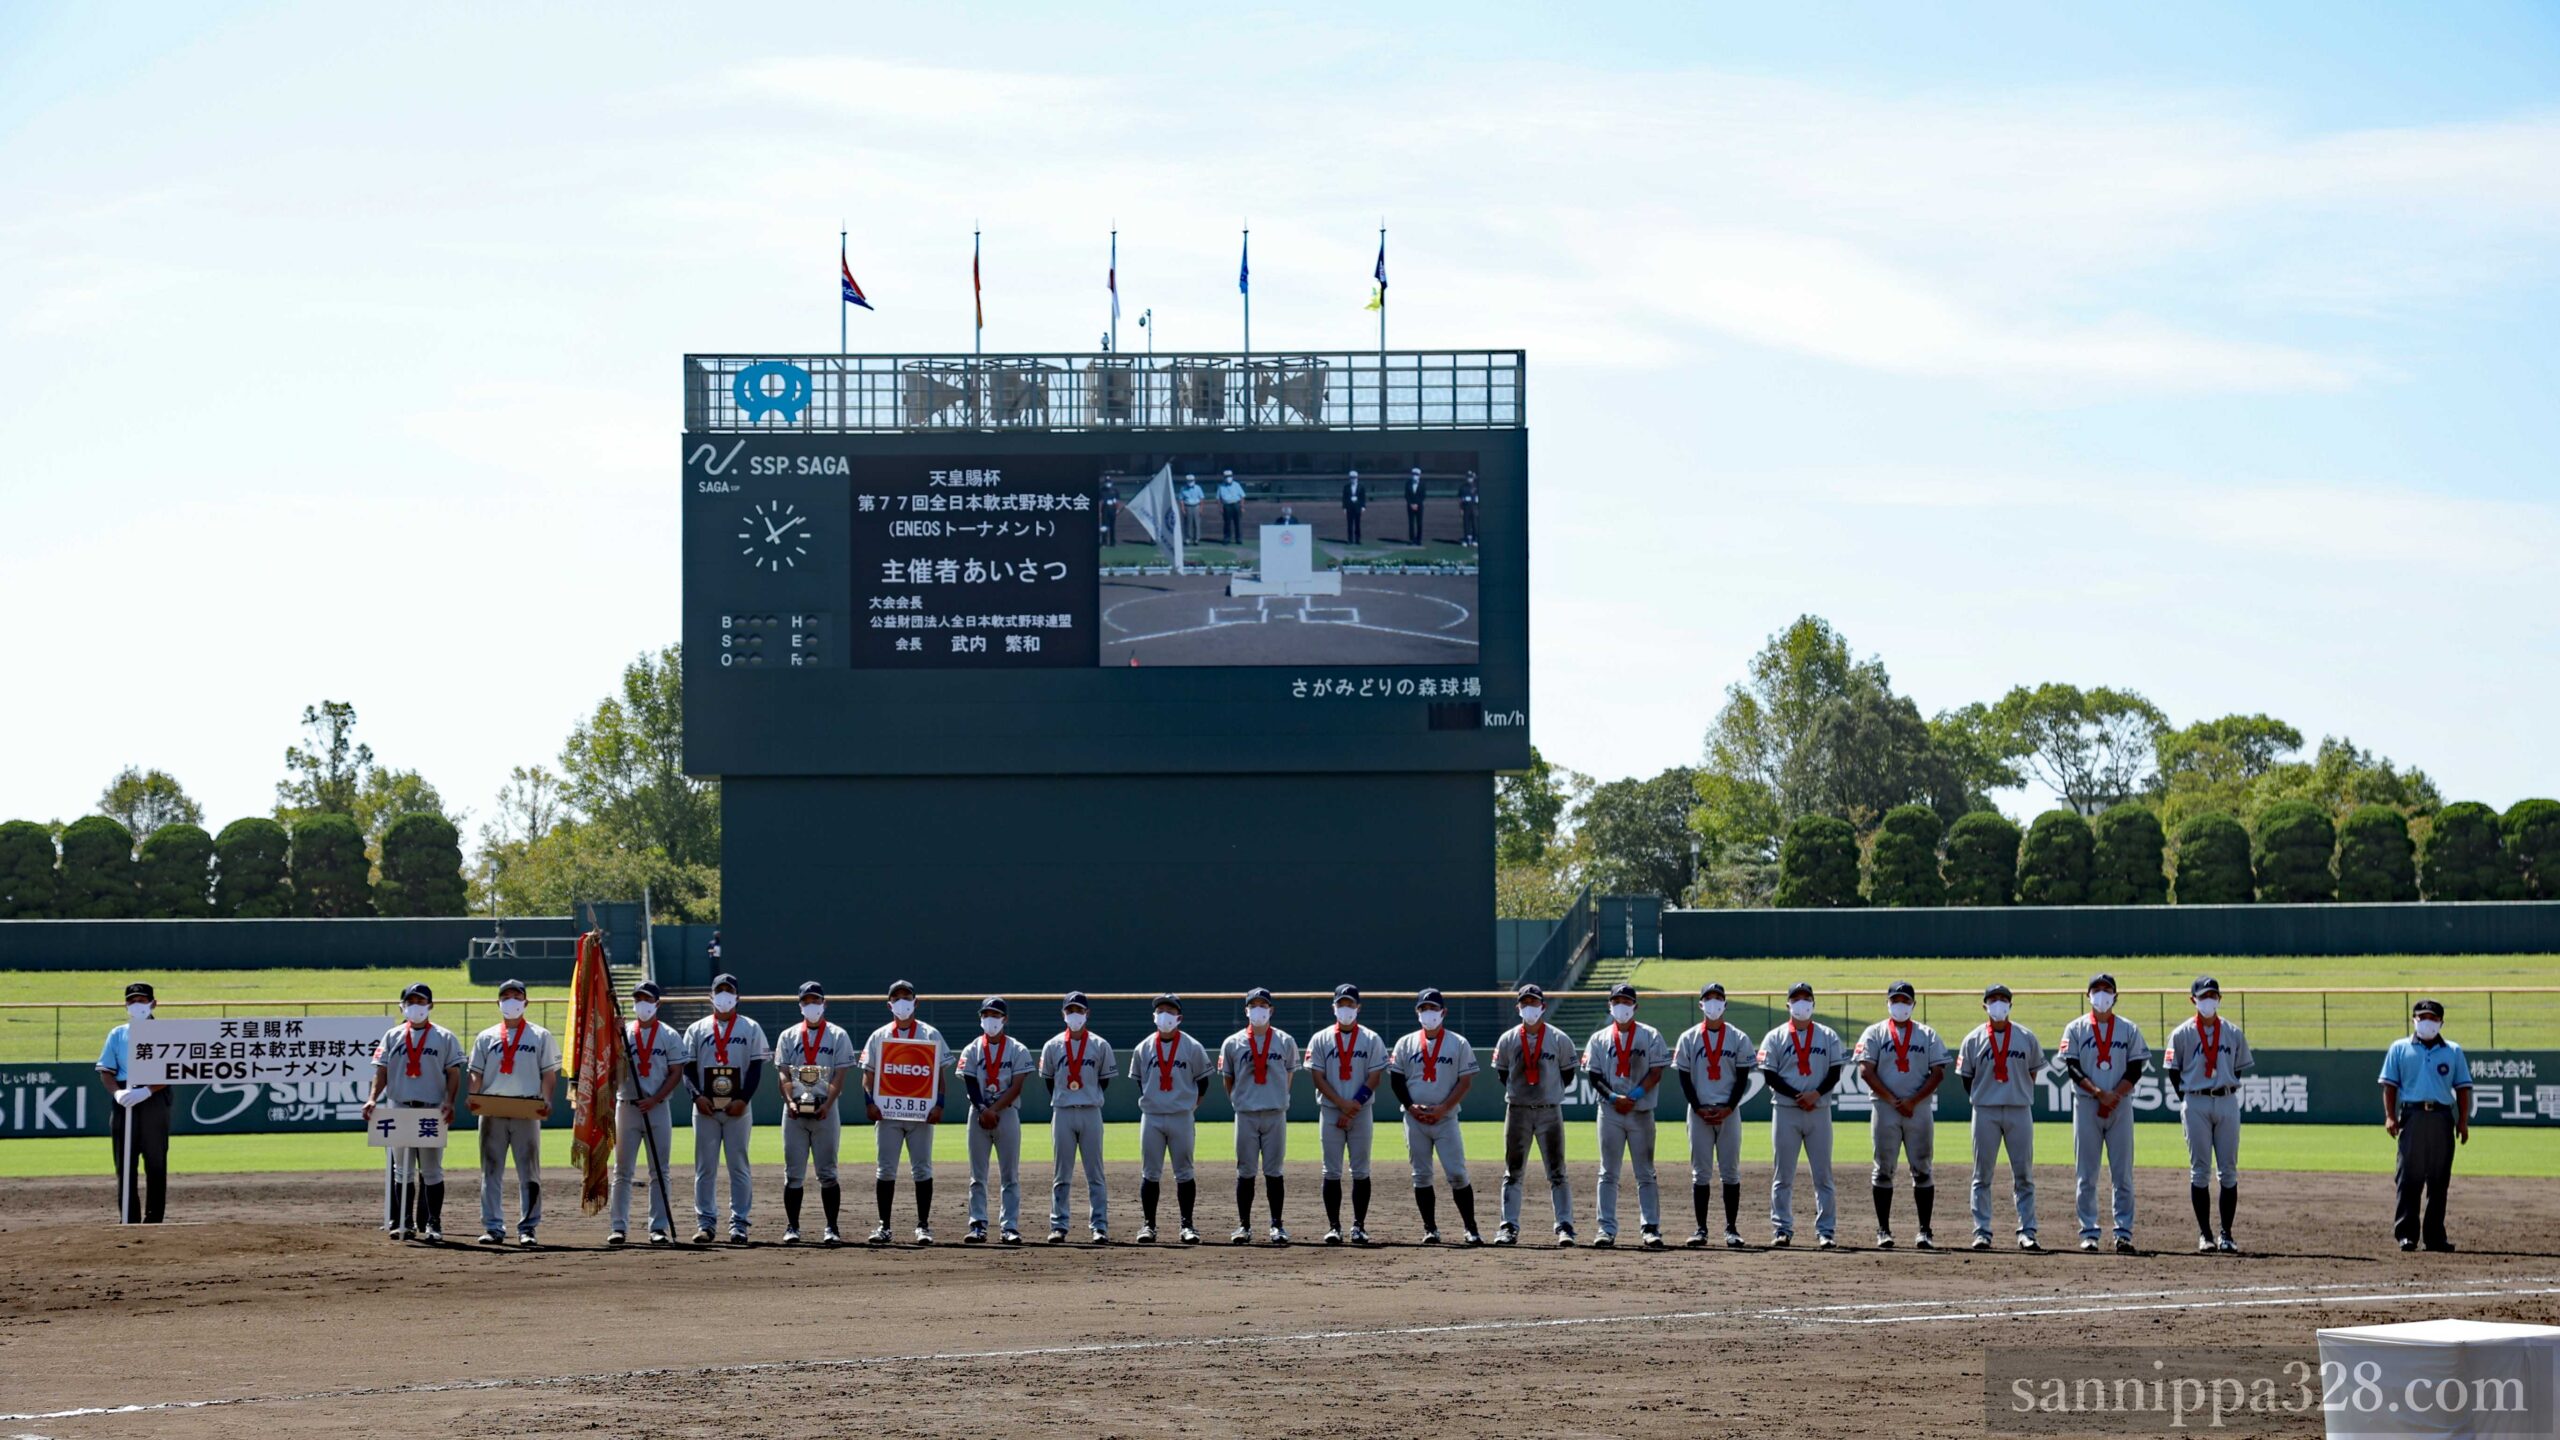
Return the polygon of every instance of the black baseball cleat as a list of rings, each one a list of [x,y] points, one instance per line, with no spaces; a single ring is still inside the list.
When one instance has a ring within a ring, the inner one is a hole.
[[[2101,1249],[2099,1240],[2095,1237],[2083,1237],[2079,1243],[2080,1250],[2087,1253],[2095,1253]]]
[[[609,1248],[622,1248],[627,1242],[627,1236],[625,1232],[618,1230],[609,1233],[605,1242]]]
[[[1251,1231],[1249,1226],[1241,1224],[1232,1231],[1229,1244],[1243,1246],[1251,1244]]]
[[[2214,1238],[2208,1235],[2198,1237],[2196,1247],[2197,1253],[2214,1253],[2217,1248]]]
[[[1818,1249],[1829,1250],[1838,1248],[1836,1238],[1828,1234],[1819,1236],[1817,1244]]]
[[[1358,1247],[1368,1247],[1373,1243],[1363,1227],[1355,1224],[1350,1230],[1348,1235],[1349,1243]]]
[[[2422,1248],[2431,1253],[2454,1253],[2457,1247],[2450,1239],[2423,1244]]]
[[[1876,1236],[1874,1242],[1874,1248],[1881,1250],[1890,1250],[1895,1248],[1896,1244],[1895,1238],[1891,1233],[1879,1231]]]
[[[1338,1228],[1330,1228],[1323,1236],[1322,1243],[1328,1246],[1341,1246],[1344,1242],[1343,1232]]]
[[[1293,1242],[1287,1231],[1281,1226],[1275,1225],[1269,1228],[1267,1237],[1268,1243],[1275,1247],[1289,1247]]]
[[[2229,1254],[2239,1254],[2239,1248],[2232,1236],[2226,1233],[2218,1241],[2217,1248],[2219,1252]]]
[[[2017,1248],[2023,1251],[2040,1251],[2041,1247],[2037,1237],[2032,1234],[2020,1233],[2016,1239]]]
[[[1654,1227],[1645,1227],[1642,1232],[1641,1246],[1647,1250],[1658,1251],[1665,1248],[1665,1243],[1658,1229]]]
[[[884,1222],[875,1226],[875,1229],[866,1237],[866,1244],[874,1246],[885,1246],[891,1243],[891,1233],[888,1225]]]
[[[743,1229],[733,1229],[729,1234],[728,1243],[733,1246],[745,1247],[751,1243],[748,1232]]]
[[[1486,1243],[1479,1231],[1469,1230],[1464,1233],[1462,1245],[1469,1248],[1480,1247]]]
[[[1922,1229],[1917,1233],[1914,1243],[1915,1248],[1922,1251],[1933,1251],[1937,1248],[1930,1230]]]
[[[2114,1242],[2114,1252],[2120,1255],[2133,1255],[2138,1253],[2134,1241],[2128,1236],[2118,1236]]]
[[[1051,1229],[1047,1236],[1046,1243],[1052,1245],[1064,1244],[1068,1237],[1066,1229]]]
[[[500,1232],[494,1229],[490,1229],[483,1232],[478,1238],[479,1245],[497,1246],[504,1244],[504,1238]]]
[[[1180,1229],[1178,1236],[1179,1242],[1184,1245],[1196,1245],[1200,1243],[1201,1236],[1192,1226],[1186,1225]]]
[[[786,1246],[795,1246],[801,1243],[802,1236],[800,1230],[794,1226],[785,1229],[781,1237],[780,1243]]]
[[[966,1245],[984,1245],[987,1240],[987,1230],[982,1224],[972,1223],[964,1234],[962,1243]]]
[[[1724,1236],[1724,1247],[1730,1249],[1741,1249],[1746,1248],[1746,1243],[1737,1230],[1728,1229]]]
[[[1592,1244],[1593,1249],[1614,1249],[1616,1245],[1616,1237],[1612,1234],[1605,1231],[1596,1236]]]
[[[670,1246],[673,1242],[673,1237],[669,1232],[652,1230],[648,1236],[648,1244],[652,1246]]]
[[[1975,1251],[1987,1251],[1992,1249],[1992,1239],[1987,1233],[1976,1233],[1970,1243],[1970,1248]]]
[[[821,1243],[824,1247],[831,1248],[840,1246],[843,1242],[841,1234],[836,1228],[829,1227],[824,1230]]]
[[[1134,1238],[1135,1242],[1141,1244],[1151,1244],[1155,1242],[1156,1236],[1155,1230],[1152,1224],[1142,1224],[1135,1233]]]
[[[1024,1243],[1023,1238],[1019,1231],[1011,1229],[1006,1229],[1001,1233],[1000,1240],[1001,1245],[1018,1247]]]
[[[1685,1248],[1707,1248],[1710,1238],[1707,1231],[1698,1228],[1684,1243]]]
[[[1518,1239],[1517,1227],[1506,1223],[1500,1227],[1491,1243],[1498,1247],[1515,1246]],[[2405,1245],[2404,1248],[2413,1248]]]
[[[708,1228],[698,1228],[691,1237],[690,1243],[697,1245],[710,1245],[714,1239],[713,1232]]]
[[[1791,1248],[1792,1240],[1791,1233],[1785,1232],[1779,1232],[1774,1234],[1770,1242],[1771,1248]]]
[[[2399,1250],[2404,1253],[2414,1252],[2418,1247],[2414,1240],[2402,1239],[2397,1242]]]
[[[1565,1225],[1556,1227],[1554,1244],[1559,1248],[1571,1248],[1577,1245],[1578,1239],[1572,1226]]]
[[[1440,1232],[1436,1229],[1426,1229],[1423,1233],[1420,1243],[1427,1246],[1437,1246],[1442,1244],[1442,1238]]]

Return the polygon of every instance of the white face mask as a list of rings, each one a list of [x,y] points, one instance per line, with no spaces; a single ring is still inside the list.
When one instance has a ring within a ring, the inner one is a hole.
[[[1418,1022],[1424,1031],[1438,1031],[1444,1023],[1444,1012],[1439,1009],[1422,1009],[1417,1011]]]
[[[149,1019],[153,1008],[152,1004],[147,1002],[136,1002],[125,1005],[130,1020],[138,1022]]]
[[[1895,1022],[1904,1022],[1910,1020],[1914,1009],[1910,1002],[1896,1001],[1889,1004],[1889,1015]]]
[[[1725,1013],[1726,1001],[1722,999],[1711,998],[1701,1001],[1701,1011],[1707,1020],[1720,1020]]]
[[[734,993],[723,991],[712,994],[711,1005],[715,1012],[726,1014],[733,1012],[737,1002]]]
[[[2202,997],[2195,1000],[2195,1008],[2198,1015],[2205,1018],[2213,1018],[2218,1012],[2220,999],[2213,997]]]
[[[1793,1019],[1799,1021],[1809,1020],[1814,1016],[1815,1003],[1807,999],[1790,1002],[1789,1013]]]
[[[1080,1032],[1085,1028],[1088,1017],[1085,1012],[1077,1011],[1064,1012],[1063,1020],[1066,1030],[1071,1033]]]
[[[1266,1026],[1270,1023],[1272,1012],[1269,1007],[1261,1006],[1248,1007],[1247,1011],[1249,1023],[1257,1027]]]
[[[1004,1027],[1004,1020],[1002,1016],[981,1016],[980,1022],[983,1033],[990,1038],[1001,1034]]]
[[[1518,1012],[1523,1023],[1533,1025],[1538,1024],[1542,1020],[1544,1011],[1542,1006],[1520,1006]]]
[[[2092,1012],[2098,1014],[2105,1014],[2111,1012],[2115,1004],[2116,996],[2113,991],[2094,991],[2089,994],[2089,1005]]]
[[[1359,1012],[1356,1006],[1334,1006],[1332,1013],[1337,1023],[1344,1026],[1349,1026],[1355,1023]]]
[[[658,1009],[656,1002],[643,1000],[634,1002],[633,1012],[636,1019],[643,1022],[653,1021]]]
[[[1156,1029],[1163,1034],[1169,1034],[1177,1030],[1181,1022],[1180,1014],[1173,1012],[1158,1012],[1153,1016]]]
[[[2010,1001],[1990,1001],[1986,1006],[1986,1012],[1991,1020],[1998,1021],[2005,1021],[2009,1016],[2011,1008]]]
[[[430,1007],[423,1004],[409,1004],[403,1006],[402,1012],[406,1020],[412,1024],[422,1024],[428,1019]]]
[[[526,1009],[526,1002],[521,999],[504,999],[499,1002],[499,1008],[503,1017],[508,1020],[517,1020],[522,1018]]]
[[[804,1004],[799,1007],[799,1012],[804,1022],[815,1025],[821,1022],[825,1011],[824,1004]]]
[[[889,1001],[889,1007],[895,1019],[905,1021],[911,1018],[915,1009],[915,1000],[901,998]]]
[[[2414,1021],[2414,1032],[2420,1040],[2433,1040],[2440,1034],[2441,1022],[2431,1018],[2421,1018]]]
[[[1622,1002],[1612,1004],[1608,1009],[1613,1022],[1624,1024],[1633,1020],[1636,1006]]]

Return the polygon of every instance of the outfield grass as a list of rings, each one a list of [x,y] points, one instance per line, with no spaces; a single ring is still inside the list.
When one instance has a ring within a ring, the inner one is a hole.
[[[496,986],[473,984],[463,963],[441,968],[213,970],[147,973],[162,1003],[161,1018],[213,1018],[236,1014],[381,1014],[387,1028],[398,1008],[398,994],[410,983],[425,982],[437,996],[437,1021],[466,1036],[496,1021]],[[108,1030],[124,1019],[121,1004],[124,985],[136,976],[120,971],[0,971],[0,1007],[16,1004],[70,1005],[76,1009],[0,1009],[0,1063],[94,1060]],[[557,1027],[565,1018],[565,1000],[536,998],[533,1008],[536,1021]],[[173,1002],[222,1001],[222,1008]]]
[[[1739,1003],[1745,994],[1782,996],[1789,984],[1803,979],[1817,986],[1823,1019],[1862,1026],[1882,1017],[1882,990],[1894,980],[1910,980],[1922,993],[1921,1018],[1952,1035],[1980,1023],[1980,987],[1997,980],[2017,990],[2015,1017],[2053,1045],[2066,1021],[2081,1010],[2080,994],[2091,974],[2112,973],[2124,993],[2119,1010],[2151,1031],[2155,1044],[2191,1012],[2185,994],[2197,975],[2213,974],[2223,986],[2223,1015],[2239,1023],[2257,1048],[2379,1048],[2406,1031],[2410,998],[2434,993],[2447,1002],[2447,1033],[2473,1048],[2551,1048],[2560,1045],[2560,993],[2444,994],[2446,987],[2560,987],[2560,955],[2482,956],[2213,957],[1926,959],[1655,960],[1639,965],[1631,981],[1641,989],[1691,993],[1708,980],[1724,983]],[[2250,993],[2254,987],[2320,991],[2307,994]]]
[[[286,1135],[178,1136],[172,1140],[172,1170],[197,1174],[380,1170],[383,1156],[354,1132]],[[2394,1144],[2377,1125],[2264,1125],[2247,1127],[2241,1151],[2244,1171],[2389,1174]],[[2481,1128],[2457,1154],[2456,1174],[2560,1178],[2560,1135],[2547,1129]],[[102,1137],[0,1140],[0,1178],[106,1174],[112,1169],[108,1142]],[[2184,1168],[2188,1160],[2179,1127],[2168,1122],[2136,1125],[2136,1164],[2146,1169]],[[1466,1145],[1481,1186],[1498,1180],[1502,1138],[1500,1122],[1466,1122]],[[1233,1144],[1230,1123],[1202,1123],[1197,1148],[1204,1174],[1226,1175]],[[2037,1127],[2038,1168],[2068,1173],[2071,1149],[2068,1123],[2041,1123]],[[1373,1164],[1378,1175],[1392,1180],[1407,1173],[1398,1128],[1381,1125]],[[1106,1128],[1104,1150],[1110,1163],[1139,1161],[1139,1128],[1131,1122]],[[1686,1127],[1666,1124],[1660,1128],[1659,1162],[1667,1168],[1687,1162]],[[1568,1126],[1568,1146],[1578,1174],[1597,1158],[1590,1121]],[[1835,1157],[1835,1172],[1853,1189],[1865,1163],[1863,1138],[1845,1144]],[[966,1177],[965,1139],[954,1126],[938,1148],[944,1173]],[[1754,1123],[1746,1129],[1746,1160],[1765,1168],[1771,1157],[1768,1126]],[[1291,1126],[1290,1153],[1307,1160],[1320,1153],[1314,1122]],[[1045,1135],[1026,1139],[1025,1173],[1045,1176],[1048,1164]],[[767,1128],[756,1145],[762,1161],[779,1161],[779,1140]],[[566,1136],[555,1131],[546,1157],[555,1169],[568,1157]],[[691,1157],[690,1141],[679,1133],[675,1153],[680,1165]],[[473,1153],[466,1143],[455,1161],[468,1167]],[[1675,1186],[1685,1172],[1667,1173]],[[1962,1165],[1961,1154],[1941,1162]]]

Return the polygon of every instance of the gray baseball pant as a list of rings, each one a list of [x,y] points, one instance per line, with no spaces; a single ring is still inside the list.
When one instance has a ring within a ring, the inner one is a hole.
[[[1556,1225],[1560,1228],[1572,1225],[1573,1208],[1567,1172],[1560,1105],[1510,1104],[1505,1113],[1505,1170],[1502,1192],[1503,1225],[1517,1231],[1522,1208],[1521,1177],[1531,1144],[1534,1140],[1546,1173]]]
[[[998,1113],[998,1124],[991,1130],[978,1124],[974,1116],[968,1126],[968,1151],[972,1177],[968,1197],[968,1217],[972,1228],[984,1228],[989,1221],[987,1197],[990,1152],[994,1154],[999,1177],[1000,1231],[1017,1232],[1019,1228],[1020,1195],[1019,1178],[1021,1142],[1021,1119],[1018,1106],[1009,1106]]]
[[[1686,1116],[1693,1186],[1705,1186],[1718,1177],[1725,1184],[1741,1184],[1740,1160],[1742,1121],[1737,1112],[1720,1124],[1710,1125],[1700,1119],[1693,1107]]]
[[[540,1151],[541,1121],[535,1118],[480,1116],[478,1122],[481,1180],[481,1213],[484,1233],[504,1230],[502,1185],[509,1156],[513,1156],[519,1184],[520,1234],[532,1237],[542,1218]]]
[[[1930,1188],[1933,1184],[1934,1128],[1933,1098],[1920,1104],[1911,1116],[1901,1115],[1881,1092],[1874,1096],[1872,1188],[1891,1188],[1895,1183],[1898,1163],[1906,1156],[1914,1188]]]
[[[1991,1175],[2005,1144],[2011,1168],[2018,1232],[2032,1237],[2036,1232],[2033,1162],[2034,1137],[2031,1106],[2024,1105],[1974,1106],[1970,1119],[1973,1153],[1970,1199],[1973,1228],[1976,1235],[1987,1236],[1991,1233]]]
[[[1107,1232],[1107,1186],[1102,1163],[1103,1116],[1099,1106],[1071,1106],[1055,1108],[1052,1121],[1054,1166],[1050,1218],[1051,1230],[1063,1230],[1067,1227],[1069,1178],[1080,1157],[1088,1186],[1090,1223],[1095,1230]]]
[[[695,1174],[694,1199],[699,1229],[714,1230],[718,1216],[715,1206],[715,1170],[725,1155],[728,1183],[731,1229],[743,1232],[750,1226],[752,1183],[748,1152],[753,1121],[751,1112],[733,1117],[726,1114],[724,1107],[715,1105],[713,1113],[705,1116],[697,1106],[693,1118]]]
[[[934,1126],[922,1121],[894,1121],[885,1119],[875,1124],[876,1154],[875,1181],[894,1181],[901,1150],[905,1154],[912,1177],[919,1184],[933,1179],[932,1150]]]
[[[1235,1119],[1235,1147],[1238,1180],[1253,1179],[1257,1172],[1266,1177],[1278,1177],[1283,1174],[1287,1132],[1287,1113],[1284,1109],[1237,1112]]]
[[[1800,1156],[1810,1165],[1816,1200],[1815,1227],[1817,1235],[1830,1238],[1836,1231],[1836,1197],[1832,1169],[1832,1109],[1826,1096],[1811,1111],[1803,1110],[1788,1097],[1778,1096],[1773,1099],[1773,1132],[1775,1168],[1772,1190],[1771,1224],[1774,1235],[1793,1234],[1792,1200],[1794,1179]]]
[[[2126,1238],[2132,1236],[2134,1216],[2133,1166],[2134,1116],[2129,1095],[2108,1117],[2100,1118],[2095,1100],[2075,1092],[2073,1131],[2075,1158],[2075,1211],[2082,1237],[2095,1239],[2101,1231],[2097,1197],[2097,1172],[2103,1148],[2111,1185],[2115,1236]]]
[[[1631,1159],[1638,1190],[1640,1223],[1647,1231],[1660,1228],[1660,1208],[1655,1159],[1657,1122],[1648,1100],[1631,1113],[1622,1116],[1604,1099],[1598,1110],[1598,1130],[1600,1157],[1597,1187],[1597,1229],[1599,1236],[1614,1237],[1618,1230],[1617,1217],[1618,1179],[1622,1162]]]
[[[2240,1121],[2239,1096],[2235,1093],[2204,1097],[2190,1092],[2184,1098],[2182,1124],[2190,1159],[2190,1186],[2196,1188],[2206,1187],[2210,1175],[2218,1171],[2221,1187],[2230,1188],[2239,1184],[2238,1159]]]
[[[635,1166],[644,1152],[644,1133],[654,1144],[659,1167],[672,1170],[672,1117],[665,1101],[643,1112],[629,1098],[618,1101],[616,1170],[611,1192],[611,1229],[627,1234]],[[672,1235],[673,1227],[668,1182],[672,1178],[653,1173],[650,1182],[650,1232]]]
[[[1354,1179],[1369,1179],[1374,1129],[1374,1112],[1367,1105],[1350,1112],[1354,1121],[1347,1131],[1338,1123],[1343,1112],[1327,1108],[1320,1110],[1322,1146],[1322,1179],[1337,1180],[1343,1178],[1347,1150],[1349,1176]]]
[[[813,1117],[785,1114],[782,1125],[785,1149],[786,1186],[797,1188],[801,1186],[814,1153],[815,1178],[822,1185],[837,1184],[842,1119],[832,1104],[824,1115]]]
[[[1188,1183],[1194,1179],[1195,1115],[1191,1112],[1141,1112],[1142,1180],[1159,1182],[1168,1154],[1176,1183]]]
[[[1459,1120],[1454,1114],[1432,1124],[1423,1124],[1408,1115],[1403,1120],[1414,1189],[1427,1189],[1433,1185],[1433,1163],[1435,1155],[1453,1190],[1468,1189],[1470,1184]]]

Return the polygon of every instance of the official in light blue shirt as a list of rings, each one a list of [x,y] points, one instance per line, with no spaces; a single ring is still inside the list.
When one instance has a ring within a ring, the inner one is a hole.
[[[2419,999],[2412,1007],[2412,1035],[2396,1040],[2387,1051],[2380,1073],[2386,1132],[2396,1140],[2394,1235],[2400,1251],[2449,1252],[2455,1248],[2445,1232],[2445,1215],[2455,1146],[2468,1141],[2473,1081],[2461,1047],[2441,1036],[2445,1008],[2435,999]]]
[[[149,982],[135,981],[124,988],[128,1023],[115,1025],[107,1035],[95,1068],[101,1085],[113,1100],[110,1137],[119,1177],[119,1217],[127,1223],[161,1223],[165,1213],[168,1150],[173,1104],[168,1086],[130,1086],[131,1038],[129,1023],[151,1018],[157,998]]]
[[[2401,1106],[2425,1104],[2455,1105],[2458,1090],[2472,1088],[2473,1082],[2462,1047],[2439,1034],[2430,1040],[2407,1035],[2394,1041],[2387,1051],[2378,1079],[2380,1083],[2396,1087]]]

